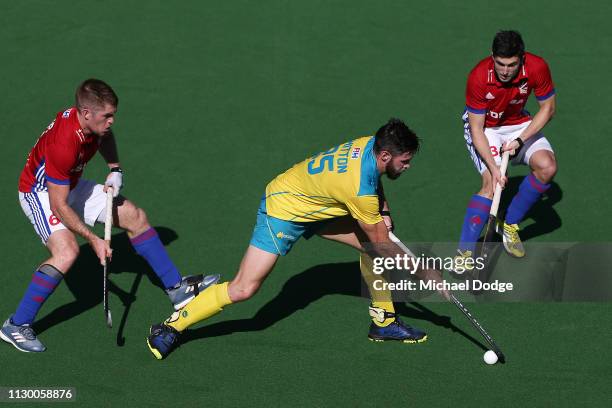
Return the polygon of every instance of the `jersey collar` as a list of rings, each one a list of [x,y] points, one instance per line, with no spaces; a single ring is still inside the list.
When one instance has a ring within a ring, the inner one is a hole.
[[[489,62],[487,79],[488,84],[496,85],[498,87],[502,87],[506,84],[498,80],[498,79],[495,73],[494,64],[493,58],[489,58]],[[516,77],[508,84],[514,85],[519,84],[529,77],[528,76],[526,66],[526,54],[525,54],[523,62]]]

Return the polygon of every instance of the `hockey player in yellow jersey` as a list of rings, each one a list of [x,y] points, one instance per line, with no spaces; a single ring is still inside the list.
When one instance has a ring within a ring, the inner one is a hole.
[[[393,245],[389,239],[388,232],[392,224],[380,181],[382,174],[394,180],[410,167],[410,163],[419,146],[419,138],[400,119],[391,119],[372,136],[357,138],[317,154],[297,164],[268,183],[257,214],[257,220],[249,246],[232,281],[213,285],[206,289],[184,308],[175,313],[163,323],[152,326],[147,341],[149,349],[160,360],[170,353],[178,343],[180,335],[186,328],[216,314],[229,304],[246,300],[254,295],[273,268],[279,256],[285,256],[302,235],[307,239],[314,235],[349,245],[360,251],[362,273],[366,279],[372,268],[366,251],[367,243]],[[372,321],[368,337],[374,341],[397,340],[408,343],[424,342],[427,337],[423,331],[406,325],[396,316],[390,296],[382,299],[378,296],[369,308]],[[394,253],[404,253],[396,248]]]
[[[283,220],[295,222],[318,222],[348,215],[367,224],[375,224],[382,220],[379,210],[379,199],[377,191],[380,175],[377,168],[374,148],[375,137],[369,136],[350,141],[320,153],[296,165],[270,182],[266,189],[265,201],[268,215]],[[413,153],[406,156],[400,165],[407,168]]]

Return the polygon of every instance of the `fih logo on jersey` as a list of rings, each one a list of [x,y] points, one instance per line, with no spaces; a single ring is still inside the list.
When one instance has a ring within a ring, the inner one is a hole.
[[[357,159],[360,157],[361,149],[360,147],[354,147],[351,152],[351,156],[350,154],[351,159]]]
[[[523,82],[519,87],[519,93],[522,94],[528,94],[528,86],[527,82]]]

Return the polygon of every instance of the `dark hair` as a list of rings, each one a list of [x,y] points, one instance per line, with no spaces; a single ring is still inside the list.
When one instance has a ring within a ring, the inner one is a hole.
[[[110,86],[101,80],[95,79],[88,79],[79,85],[76,91],[75,98],[76,107],[80,110],[84,108],[88,108],[90,109],[98,107],[103,107],[106,103],[116,107],[118,106],[118,97]]]
[[[419,139],[416,135],[401,119],[392,118],[376,132],[374,143],[374,152],[377,154],[384,150],[388,151],[393,155],[400,155],[407,152],[416,153],[419,148]]]
[[[492,46],[492,50],[493,56],[508,58],[516,56],[523,57],[525,50],[524,42],[519,32],[511,30],[506,31],[502,30],[495,35]]]

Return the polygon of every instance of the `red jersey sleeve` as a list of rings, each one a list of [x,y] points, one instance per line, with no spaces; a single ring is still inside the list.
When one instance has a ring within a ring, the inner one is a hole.
[[[547,99],[555,94],[555,90],[550,70],[546,62],[543,59],[539,58],[533,61],[534,65],[534,71],[532,75],[534,79],[533,87],[535,96],[538,101],[542,101]]]
[[[70,185],[70,170],[74,167],[78,157],[78,146],[73,141],[60,141],[50,140],[46,146],[45,171],[47,180],[53,183],[63,185]]]
[[[486,84],[483,78],[479,78],[482,76],[482,72],[477,67],[469,73],[466,89],[466,107],[469,112],[480,114],[486,114],[487,102],[485,97],[486,93]]]

